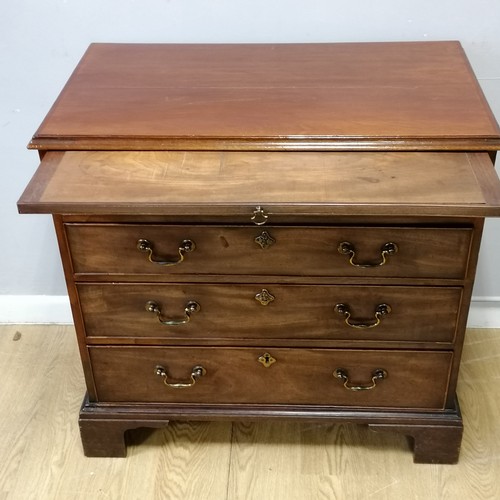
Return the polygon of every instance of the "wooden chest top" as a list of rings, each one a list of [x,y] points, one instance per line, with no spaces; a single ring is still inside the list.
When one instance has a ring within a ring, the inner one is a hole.
[[[408,42],[404,43],[201,45],[149,44],[92,44],[30,144],[35,149],[206,150],[425,150],[497,150],[500,146],[500,131],[458,42]]]

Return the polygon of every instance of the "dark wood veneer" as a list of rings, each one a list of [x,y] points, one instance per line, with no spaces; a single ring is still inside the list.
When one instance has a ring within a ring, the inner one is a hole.
[[[483,140],[482,149],[498,146],[499,130],[458,42],[431,42],[426,43],[198,45],[148,45],[92,44],[32,141],[32,147],[47,149],[75,148],[103,149],[107,143],[118,149],[147,150],[153,141],[163,150],[169,150],[174,142],[182,150],[199,148],[202,140],[206,149],[250,148],[255,149],[285,147],[297,140],[301,148],[310,150],[315,142],[322,151],[328,143],[357,149],[368,140],[374,149],[381,150],[379,142],[388,142],[391,150],[398,148],[392,141],[421,150],[421,142],[434,141],[449,147],[460,138],[465,143]],[[72,145],[65,142],[74,138]]]
[[[500,215],[500,184],[491,163],[500,144],[500,131],[458,42],[407,43],[230,45],[92,44],[28,146],[39,150],[41,164],[18,204],[21,213],[53,213],[88,391],[79,415],[83,452],[89,456],[125,456],[125,431],[139,427],[162,427],[172,420],[254,420],[274,418],[366,424],[375,431],[400,432],[413,438],[415,463],[456,463],[460,448],[462,421],[455,392],[484,219]],[[180,264],[166,268],[153,263],[136,246],[140,238],[153,243],[155,258],[179,259],[178,246],[188,238],[197,245]],[[145,306],[150,299],[158,302],[166,318],[185,319],[186,301],[195,300],[202,306],[185,325],[165,326]],[[354,267],[337,249],[346,240],[355,247]],[[173,382],[196,383],[186,388],[168,388],[161,374],[166,372]],[[255,242],[264,230],[275,240],[267,249]],[[254,297],[265,288],[275,300],[263,306]],[[366,390],[349,390],[335,374],[338,368],[348,373],[347,387],[358,386]],[[373,311],[379,303],[391,306],[390,314],[378,318]],[[382,258],[381,246],[395,242],[398,251]],[[339,302],[350,307],[350,319],[335,310]],[[344,320],[352,322],[372,328],[355,329]]]
[[[133,337],[136,344],[144,337],[156,337],[159,343],[164,339],[209,343],[216,339],[241,340],[258,345],[259,339],[271,340],[284,339],[292,344],[294,340],[353,341],[431,342],[451,344],[454,340],[462,292],[462,287],[372,286],[358,286],[256,284],[249,285],[233,284],[168,283],[164,284],[90,284],[78,283],[77,288],[84,319],[87,337]],[[387,303],[392,310],[376,328],[357,329],[346,324],[344,315],[335,312],[335,305],[345,303],[351,311],[353,324],[374,324],[377,305]],[[160,323],[156,314],[147,311],[145,305],[152,300],[157,302],[161,310],[163,320],[177,320],[185,318],[184,309],[191,300],[200,304],[200,311],[192,314],[189,323],[178,325],[165,325]],[[271,296],[270,302],[263,306],[255,297],[265,289]],[[282,328],[286,317],[287,327]]]
[[[283,227],[271,225],[260,227],[216,226],[112,225],[71,224],[66,227],[75,274],[161,274],[167,281],[170,274],[185,274],[307,276],[366,277],[390,277],[460,279],[464,277],[472,234],[471,228],[353,227]],[[146,239],[153,244],[155,257],[176,260],[179,246],[183,240],[192,240],[197,247],[186,256],[182,265],[166,267],[150,264],[146,254],[137,250],[138,239]],[[378,263],[381,259],[381,249],[385,243],[397,243],[398,252],[387,257],[387,265],[368,268],[358,268],[349,264],[349,256],[339,253],[338,246],[347,241],[354,245],[357,263]],[[265,231],[277,242],[265,249],[261,248],[255,241]]]

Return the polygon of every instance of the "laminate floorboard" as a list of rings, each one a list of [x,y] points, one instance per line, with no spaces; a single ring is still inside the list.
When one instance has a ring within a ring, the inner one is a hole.
[[[394,433],[375,433],[363,426],[300,423],[294,422],[245,423],[214,422],[191,423],[177,422],[158,430],[139,429],[129,432],[128,458],[84,458],[78,432],[77,416],[84,390],[83,377],[72,326],[4,325],[0,327],[0,500],[137,499],[222,500],[395,499],[457,499],[500,500],[500,329],[468,330],[460,375],[459,392],[465,427],[460,460],[457,465],[415,465],[406,438]]]

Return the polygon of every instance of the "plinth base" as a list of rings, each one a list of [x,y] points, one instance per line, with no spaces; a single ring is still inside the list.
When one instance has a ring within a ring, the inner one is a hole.
[[[322,422],[364,424],[374,431],[389,431],[401,433],[411,438],[415,463],[428,463],[453,464],[458,462],[463,429],[462,420],[457,400],[455,408],[433,413],[393,411],[349,410],[336,407],[300,406],[285,405],[275,406],[228,405],[224,406],[208,405],[106,405],[91,403],[85,397],[80,413],[79,423],[84,454],[90,457],[126,457],[125,431],[141,427],[152,428],[161,428],[167,426],[169,421],[182,420],[200,421],[223,420],[235,421],[240,420],[253,421],[273,419],[300,420],[306,422]]]

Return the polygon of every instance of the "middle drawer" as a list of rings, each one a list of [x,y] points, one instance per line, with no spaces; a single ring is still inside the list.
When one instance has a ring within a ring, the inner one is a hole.
[[[79,283],[77,287],[85,324],[86,337],[121,336],[192,340],[224,338],[233,339],[331,339],[380,341],[453,342],[456,331],[462,293],[461,287],[305,285],[254,284],[250,285],[188,284],[95,284]]]

